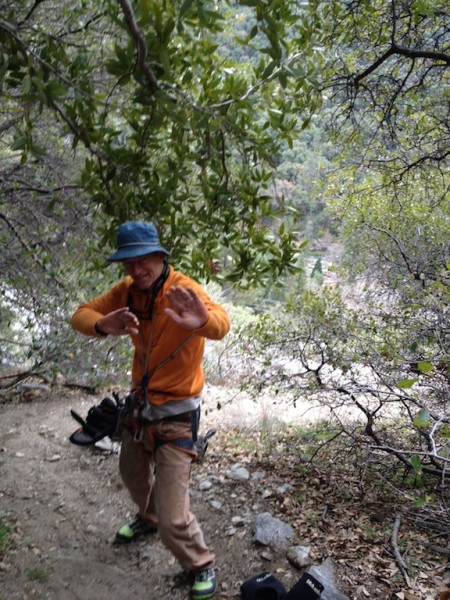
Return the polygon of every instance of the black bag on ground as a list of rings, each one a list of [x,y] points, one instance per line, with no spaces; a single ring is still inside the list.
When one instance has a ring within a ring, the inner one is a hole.
[[[73,410],[70,411],[72,416],[81,426],[69,438],[72,443],[83,446],[92,445],[107,436],[113,439],[117,437],[121,422],[123,418],[125,409],[125,405],[119,401],[118,395],[113,393],[114,400],[109,397],[104,398],[101,403],[90,408],[85,420]]]
[[[324,585],[309,573],[305,572],[302,576],[287,594],[283,600],[315,600],[319,599],[324,589]]]
[[[249,579],[242,584],[240,589],[242,600],[319,600],[324,587],[320,581],[319,581],[309,573],[304,573],[288,593],[283,584],[269,572],[264,572]]]
[[[284,585],[269,572],[264,572],[247,580],[242,584],[240,589],[242,600],[282,600],[286,593]]]

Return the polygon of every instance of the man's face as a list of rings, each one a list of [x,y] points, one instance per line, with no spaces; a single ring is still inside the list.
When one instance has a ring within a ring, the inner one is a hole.
[[[161,274],[163,267],[164,258],[162,254],[158,252],[143,256],[125,260],[122,263],[127,274],[131,276],[138,287],[143,290],[148,289]]]

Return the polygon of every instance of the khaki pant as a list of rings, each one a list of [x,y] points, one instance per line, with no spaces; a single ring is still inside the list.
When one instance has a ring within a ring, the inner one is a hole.
[[[189,496],[189,485],[192,456],[188,453],[167,443],[156,447],[153,433],[163,438],[183,437],[190,434],[191,428],[189,423],[170,421],[162,421],[157,424],[146,428],[141,442],[135,442],[132,435],[127,430],[123,431],[119,466],[122,479],[138,509],[138,514],[157,528],[162,542],[174,554],[185,571],[195,571],[212,565],[216,557],[205,544],[203,534],[195,517],[190,511]]]

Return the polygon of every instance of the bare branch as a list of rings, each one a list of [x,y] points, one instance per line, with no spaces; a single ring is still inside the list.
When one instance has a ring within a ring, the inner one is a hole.
[[[402,557],[399,551],[397,541],[401,518],[400,512],[395,517],[391,539],[391,544],[393,551],[394,556],[407,586],[411,589],[411,584],[408,573],[407,566]]]
[[[41,4],[46,0],[35,0],[34,4],[30,9],[24,19],[18,24],[21,25],[30,19],[34,12],[38,7]]]
[[[371,65],[361,73],[355,77],[353,79],[356,88],[358,88],[359,83],[364,79],[368,77],[371,73],[377,70],[387,59],[391,57],[394,53],[392,45],[388,50]]]
[[[424,58],[433,60],[438,62],[442,62],[449,66],[450,66],[450,55],[442,52],[422,50],[411,49],[400,46],[396,44],[393,44],[392,49],[393,53],[414,59],[419,58]]]
[[[16,239],[22,248],[30,254],[35,262],[44,272],[48,272],[48,268],[40,259],[35,252],[32,251],[33,249],[29,247],[25,241],[5,214],[0,213],[0,219],[5,223]],[[62,281],[54,274],[53,279],[56,284],[62,288],[65,287]]]
[[[396,453],[401,453],[404,455],[430,457],[428,456],[433,456],[438,459],[442,461],[450,464],[450,459],[428,452],[422,452],[414,450],[408,450],[400,449],[402,450],[395,449],[391,447],[380,445],[370,447],[374,450],[380,450],[391,454]]]
[[[21,116],[22,117],[14,118],[10,119],[0,125],[0,133],[4,132],[18,124],[22,122],[23,117]]]

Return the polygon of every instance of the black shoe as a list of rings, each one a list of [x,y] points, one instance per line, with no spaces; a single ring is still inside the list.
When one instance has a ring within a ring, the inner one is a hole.
[[[214,568],[207,568],[194,573],[194,581],[191,590],[191,600],[207,600],[214,595],[216,588],[216,577]]]
[[[138,537],[151,534],[156,531],[156,527],[151,525],[141,517],[138,515],[132,522],[121,527],[117,533],[115,537],[114,543],[128,543],[136,540]]]

